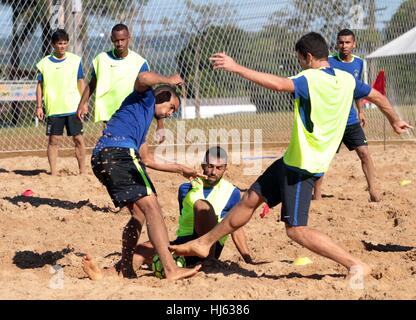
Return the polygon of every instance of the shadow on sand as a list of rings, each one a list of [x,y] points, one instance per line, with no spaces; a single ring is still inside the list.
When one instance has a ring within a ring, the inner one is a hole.
[[[15,170],[11,171],[18,175],[27,176],[34,176],[38,175],[42,173],[46,173],[48,172],[44,169],[37,169],[33,170]]]
[[[17,251],[13,258],[13,262],[18,268],[23,269],[28,269],[41,268],[47,265],[51,265],[51,266],[55,265],[57,261],[61,259],[66,255],[74,251],[74,248],[65,248],[61,250],[53,252],[51,251],[47,251],[43,253],[39,253],[27,250],[23,251]]]
[[[12,197],[4,197],[3,199],[8,201],[17,206],[19,202],[28,203],[35,207],[39,207],[41,205],[48,205],[52,207],[56,207],[69,210],[78,209],[82,208],[82,207],[86,206],[90,208],[94,211],[106,212],[113,212],[107,207],[102,208],[90,203],[89,199],[76,202],[51,198],[45,198],[33,196],[32,197],[18,196]]]

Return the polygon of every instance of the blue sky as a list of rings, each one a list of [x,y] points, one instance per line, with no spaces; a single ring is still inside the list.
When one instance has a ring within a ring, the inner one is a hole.
[[[214,0],[209,2],[220,4],[229,3],[230,7],[236,12],[236,16],[231,18],[242,28],[253,31],[260,29],[271,13],[290,4],[290,0],[277,1],[275,0],[262,0],[261,5],[248,0]],[[150,0],[145,10],[147,19],[153,21],[146,26],[146,31],[150,33],[155,32],[167,31],[159,22],[159,17],[154,13],[161,12],[171,12],[170,16],[175,18],[177,23],[186,18],[183,14],[185,7],[183,1],[157,0]],[[376,0],[376,4],[377,8],[386,7],[377,18],[377,27],[381,29],[383,27],[384,21],[388,21],[403,1],[399,0]],[[6,6],[0,4],[0,37],[5,38],[11,34],[11,10]],[[114,21],[108,20],[100,23],[98,28],[93,28],[89,31],[97,36],[101,33],[108,31],[114,23]],[[205,3],[206,1],[195,0],[196,3]],[[319,1],[315,1],[314,5]]]

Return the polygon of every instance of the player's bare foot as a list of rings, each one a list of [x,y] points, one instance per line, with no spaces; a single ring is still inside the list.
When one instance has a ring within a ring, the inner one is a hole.
[[[177,255],[186,256],[197,256],[201,258],[205,258],[209,255],[210,249],[210,247],[202,244],[196,239],[180,245],[170,245],[169,248],[173,253],[174,251]]]
[[[201,265],[198,265],[192,268],[180,268],[178,267],[173,270],[169,272],[166,271],[165,269],[166,279],[171,280],[177,280],[191,277],[196,275],[201,268]]]
[[[87,275],[91,280],[99,280],[103,278],[103,273],[96,263],[88,253],[83,259],[82,262],[82,268]]]
[[[379,202],[383,199],[382,198],[381,194],[375,191],[371,191],[369,192],[370,194],[370,201],[373,202]]]

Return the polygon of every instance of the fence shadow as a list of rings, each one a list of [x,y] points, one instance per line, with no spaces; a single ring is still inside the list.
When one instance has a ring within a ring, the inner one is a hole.
[[[107,207],[102,208],[95,205],[91,203],[88,199],[75,202],[70,201],[66,200],[62,200],[53,198],[45,198],[33,196],[31,197],[20,196],[8,197],[4,197],[3,199],[8,201],[17,206],[19,202],[28,203],[35,207],[39,207],[41,205],[48,205],[52,207],[56,207],[68,210],[79,209],[85,206],[89,207],[94,211],[106,212],[107,213],[112,211]]]
[[[18,175],[27,176],[34,176],[38,175],[42,173],[47,173],[47,170],[43,169],[36,169],[32,170],[15,170],[11,171]]]
[[[51,265],[51,266],[55,265],[57,261],[61,259],[66,255],[74,251],[74,248],[65,248],[61,250],[53,252],[51,251],[47,251],[41,254],[36,252],[26,250],[24,251],[17,251],[13,258],[13,262],[18,268],[23,269],[28,269],[41,268],[47,265]]]
[[[362,240],[362,242],[365,248],[365,250],[370,251],[389,252],[406,252],[415,249],[415,247],[409,246],[405,246],[393,244],[379,244],[375,245],[369,242]]]

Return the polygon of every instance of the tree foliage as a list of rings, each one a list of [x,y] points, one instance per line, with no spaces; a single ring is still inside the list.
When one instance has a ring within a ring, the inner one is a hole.
[[[411,54],[409,55],[400,55],[378,59],[379,66],[386,69],[387,87],[391,89],[390,92],[394,93],[394,97],[390,97],[397,103],[404,104],[413,104],[416,98],[416,94],[414,89],[416,85],[416,54]],[[405,33],[416,26],[416,22],[415,18],[416,14],[416,0],[408,0],[402,3],[387,25],[385,32],[387,41],[391,41]]]
[[[416,0],[408,0],[403,2],[398,9],[389,22],[385,32],[387,41],[391,41],[416,26]]]

